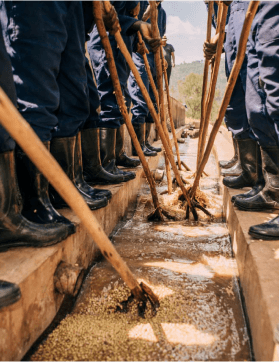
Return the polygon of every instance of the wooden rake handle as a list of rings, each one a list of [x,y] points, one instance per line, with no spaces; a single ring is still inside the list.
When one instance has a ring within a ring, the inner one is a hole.
[[[54,158],[48,151],[30,126],[20,114],[14,106],[4,91],[0,87],[0,123],[23,150],[27,154],[30,159],[49,181],[56,190],[80,219],[99,248],[104,256],[112,265],[132,291],[135,297],[140,300],[146,299],[142,290],[139,284],[125,262],[120,256],[106,235],[102,228],[81,196],[75,187]]]
[[[210,135],[206,149],[203,158],[197,171],[196,177],[192,189],[192,194],[194,195],[199,183],[200,178],[210,155],[215,139],[222,122],[234,88],[237,79],[244,59],[246,50],[247,42],[253,20],[258,8],[260,1],[251,1],[248,7],[239,42],[239,46],[235,62],[230,75],[228,81],[223,99],[219,110],[218,115]]]
[[[188,193],[178,172],[172,152],[172,149],[170,148],[163,129],[161,124],[157,113],[152,102],[145,86],[138,71],[126,46],[119,31],[114,34],[114,35],[118,45],[133,74],[145,100],[151,115],[154,121],[160,137],[164,148],[168,158],[170,162],[178,184],[181,189],[186,200],[190,208],[195,220],[199,219],[197,213],[193,206]],[[109,12],[111,5],[109,1],[103,1],[106,11]],[[98,2],[97,1],[93,1],[93,5]]]
[[[105,51],[109,69],[117,101],[119,108],[128,130],[137,153],[140,159],[143,166],[146,177],[149,183],[154,206],[156,211],[160,214],[160,218],[163,219],[163,217],[160,213],[160,205],[156,189],[156,185],[141,147],[138,140],[129,116],[122,92],[122,90],[117,71],[112,50],[109,39],[107,35],[102,16],[101,8],[101,4],[98,0],[93,2],[94,15],[98,31]],[[110,7],[106,6],[106,1],[105,6],[106,11],[110,11]]]

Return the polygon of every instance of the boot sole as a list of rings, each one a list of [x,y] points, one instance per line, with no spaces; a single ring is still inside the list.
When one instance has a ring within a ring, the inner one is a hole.
[[[258,212],[275,212],[275,211],[279,212],[279,207],[275,208],[272,207],[268,208],[251,208],[240,206],[239,205],[238,203],[237,205],[237,199],[236,201],[235,199],[234,204],[239,210],[245,211]]]
[[[279,240],[279,235],[277,236],[272,236],[264,235],[251,231],[247,232],[254,238],[258,239],[267,240]]]
[[[72,234],[68,234],[64,236],[63,236],[58,239],[51,242],[46,243],[40,242],[30,242],[19,240],[13,240],[9,242],[6,242],[3,246],[3,244],[1,241],[0,248],[0,253],[3,252],[7,251],[13,248],[22,247],[28,247],[41,248],[53,246],[59,243],[64,240],[69,236]]]

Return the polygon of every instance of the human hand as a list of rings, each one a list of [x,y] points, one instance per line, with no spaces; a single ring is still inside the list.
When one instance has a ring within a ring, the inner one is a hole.
[[[216,54],[217,46],[219,38],[219,34],[216,34],[211,40],[210,42],[204,42],[203,51],[204,51],[204,55],[207,60],[211,60],[214,55]]]
[[[102,10],[103,15],[103,19],[107,32],[108,30],[111,35],[114,35],[117,31],[121,31],[121,27],[120,26],[119,21],[116,10],[115,10],[114,6],[111,6],[110,10],[108,13],[104,8],[104,6],[102,2],[100,3],[103,5]]]

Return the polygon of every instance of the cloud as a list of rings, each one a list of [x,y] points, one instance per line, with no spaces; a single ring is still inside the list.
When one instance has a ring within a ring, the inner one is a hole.
[[[177,16],[170,16],[172,15],[168,16],[167,27],[167,36],[180,36],[178,35],[187,36],[198,36],[202,34],[204,34],[204,32],[200,27],[196,27],[191,24],[188,20],[184,21],[183,21]]]
[[[204,27],[196,26],[192,25],[188,20],[183,21],[177,16],[168,15],[167,28],[166,34],[168,39],[168,43],[172,44],[175,49],[176,60],[176,64],[180,64],[184,62],[190,62],[203,59],[203,44],[205,37],[205,32]]]

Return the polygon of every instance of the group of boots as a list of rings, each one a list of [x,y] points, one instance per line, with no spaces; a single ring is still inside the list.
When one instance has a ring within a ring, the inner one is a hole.
[[[279,210],[279,147],[260,147],[256,141],[250,138],[248,139],[234,139],[235,156],[229,161],[220,161],[220,167],[223,169],[221,173],[224,177],[223,182],[225,186],[235,189],[239,189],[247,187],[252,188],[244,193],[233,196],[232,201],[237,208],[241,210],[258,212],[263,211],[273,212]],[[266,240],[275,240],[279,239],[279,216],[267,222],[250,227],[249,234],[255,238]]]
[[[12,151],[0,153],[0,252],[16,247],[43,247],[53,245],[65,239],[75,232],[75,225],[69,220],[60,214],[57,210],[68,206],[65,202],[19,147]],[[92,188],[93,184],[116,184],[129,181],[135,178],[135,173],[118,168],[117,166],[132,168],[139,166],[140,160],[128,157],[124,150],[124,125],[117,129],[102,128],[98,129],[83,129],[76,137],[56,138],[49,142],[44,142],[45,147],[49,150],[73,183],[92,211],[106,206],[113,195],[109,190]],[[15,303],[20,297],[20,288],[15,284],[0,280],[0,308]],[[146,156],[155,156],[160,149],[153,148],[144,138],[148,139],[151,128],[151,123],[145,132],[144,124],[139,131],[136,127],[136,132],[143,150]],[[134,149],[132,154],[137,155]]]

